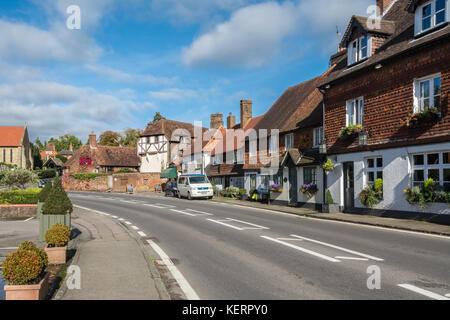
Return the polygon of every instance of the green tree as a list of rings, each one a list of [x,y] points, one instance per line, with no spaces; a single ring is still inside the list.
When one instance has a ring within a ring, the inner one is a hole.
[[[26,185],[29,184],[35,184],[39,183],[39,180],[38,175],[30,171],[23,169],[17,169],[15,170],[7,171],[1,182],[10,188],[25,189]]]
[[[71,142],[72,143],[73,151],[74,151],[78,150],[81,146],[82,144],[81,140],[74,136],[69,134],[64,134],[66,135],[61,136],[57,139],[52,137],[48,142],[49,143],[53,143],[55,146],[56,151],[59,152],[65,150],[69,150],[70,146]],[[46,147],[47,143],[46,143],[44,148]]]
[[[73,207],[71,202],[62,186],[60,178],[56,178],[54,182],[53,187],[48,196],[42,208],[43,214],[64,214],[67,212],[73,212]]]
[[[35,143],[34,143],[38,150],[43,151],[41,150],[45,150],[46,146],[46,142],[44,140],[44,145],[40,140],[38,136],[35,140]]]
[[[120,137],[119,133],[112,131],[106,131],[102,133],[99,138],[99,145],[106,146],[119,146],[119,143]]]
[[[161,113],[160,112],[156,112],[153,119],[153,123],[156,123],[160,120],[165,118],[161,115]]]
[[[133,147],[133,148],[137,147],[137,143],[142,133],[142,130],[138,129],[130,129],[132,128],[125,130],[124,135],[121,136],[119,141],[121,145],[128,147]]]
[[[33,160],[33,169],[41,168],[43,167],[43,163],[40,152],[40,148],[38,144],[36,144],[30,143]]]

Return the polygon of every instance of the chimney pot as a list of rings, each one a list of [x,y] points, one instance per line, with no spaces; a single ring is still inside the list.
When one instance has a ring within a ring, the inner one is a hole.
[[[232,113],[230,112],[228,117],[227,118],[227,129],[232,129],[236,124],[236,116],[232,115]]]
[[[252,100],[241,100],[240,103],[241,128],[243,129],[252,118]]]
[[[213,129],[218,129],[224,126],[223,118],[223,114],[221,113],[217,113],[215,114],[211,114],[210,128]]]
[[[97,144],[96,137],[95,133],[92,132],[89,136],[89,144],[91,149],[97,148]]]

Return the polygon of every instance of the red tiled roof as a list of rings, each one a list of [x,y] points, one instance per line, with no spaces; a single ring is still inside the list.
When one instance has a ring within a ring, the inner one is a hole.
[[[194,126],[190,123],[181,122],[172,120],[164,119],[160,119],[157,123],[153,124],[149,123],[148,127],[145,130],[141,135],[141,137],[160,135],[164,135],[169,140],[171,140],[173,133],[184,133],[180,130],[188,131],[191,137],[195,136],[194,135]],[[202,128],[203,132],[207,130],[206,128]]]
[[[25,130],[25,127],[0,127],[0,146],[3,147],[17,147],[22,145],[22,142]]]
[[[64,167],[69,167],[75,164],[78,164],[79,158],[88,155],[92,160],[95,165],[107,167],[140,167],[140,160],[137,154],[137,148],[122,147],[100,146],[96,148],[91,149],[90,146],[85,145],[75,152],[74,156],[65,163]]]

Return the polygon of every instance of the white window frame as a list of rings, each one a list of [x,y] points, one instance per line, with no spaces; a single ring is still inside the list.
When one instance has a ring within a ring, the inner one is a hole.
[[[425,104],[425,99],[429,99],[429,104],[428,108],[435,109],[441,106],[435,107],[435,98],[439,96],[440,100],[442,97],[442,80],[441,73],[439,73],[416,79],[415,78],[413,87],[414,89],[414,111],[415,113],[427,110],[426,109]],[[423,97],[422,96],[421,84],[426,83],[427,81],[429,84],[429,90],[427,98]],[[434,89],[435,79],[440,78],[441,88],[439,94],[435,95]],[[442,99],[441,102],[442,104]]]
[[[436,6],[437,0],[432,0],[416,8],[415,17],[415,35],[419,35],[423,33],[433,29],[449,21],[449,6],[450,0],[444,0],[445,5],[444,9],[439,10],[441,11],[436,12]],[[431,5],[430,14],[429,19],[430,17],[430,27],[423,30],[423,21],[424,17],[423,14],[423,10],[427,5]],[[436,23],[436,15],[441,12],[444,11],[445,19],[441,23]]]
[[[294,137],[293,133],[291,133],[286,135],[285,136],[285,150],[286,152],[289,148],[293,148],[294,146]]]
[[[257,140],[249,140],[249,156],[252,157],[256,157],[257,155]]]
[[[317,171],[316,167],[304,167],[303,170],[303,184],[308,184],[304,178],[306,178],[306,170],[311,170],[312,176],[312,180],[309,184],[312,184],[318,185],[317,184]]]
[[[350,42],[347,48],[348,66],[349,64],[349,66],[364,60],[370,57],[371,55],[372,41],[372,37],[368,34],[361,37]],[[367,39],[366,47],[365,45],[364,48],[362,43],[364,39]],[[363,55],[363,49],[366,49],[367,51],[365,55]]]
[[[317,127],[319,128],[314,128],[313,135],[313,147],[316,148],[323,144],[324,138],[324,134],[323,127]]]
[[[364,97],[360,97],[358,98],[346,101],[346,126],[353,125],[362,125],[363,123],[364,111]]]
[[[278,136],[270,136],[269,139],[269,153],[271,154],[275,154],[279,152],[279,149]]]
[[[446,183],[450,184],[450,181],[444,181],[444,169],[450,169],[450,163],[444,165],[444,153],[450,153],[450,150],[446,150],[442,151],[431,151],[420,153],[415,153],[410,155],[411,167],[412,168],[411,173],[411,186],[422,184],[429,178],[428,171],[431,170],[439,170],[439,183],[442,187]],[[428,154],[439,154],[439,164],[428,164]],[[416,170],[423,170],[424,181],[414,180],[414,174]],[[421,154],[424,158],[423,165],[416,165],[414,161],[414,156],[420,156]]]
[[[375,156],[371,157],[365,158],[365,165],[364,169],[365,175],[365,186],[369,185],[374,184],[377,179],[384,179],[383,178],[384,172],[383,174],[384,168],[384,160],[382,156]],[[369,160],[374,160],[374,164],[373,168],[369,167]],[[373,173],[374,177],[373,181],[369,180],[370,173]],[[377,159],[381,159],[382,163],[382,166],[378,166],[378,162]],[[381,173],[381,178],[380,178],[378,174],[380,171]]]

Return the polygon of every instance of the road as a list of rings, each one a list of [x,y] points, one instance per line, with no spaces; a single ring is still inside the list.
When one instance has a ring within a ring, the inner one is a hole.
[[[156,243],[168,255],[196,293],[202,299],[253,299],[257,300],[270,299],[448,299],[450,292],[450,238],[353,224],[308,218],[271,211],[204,200],[189,201],[184,199],[168,198],[154,194],[136,195],[89,193],[72,193],[68,194],[75,205],[108,213],[131,223]],[[378,274],[380,289],[376,288]]]

